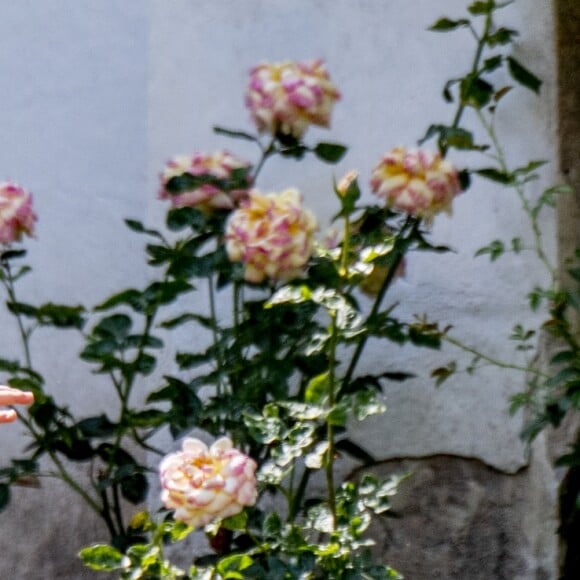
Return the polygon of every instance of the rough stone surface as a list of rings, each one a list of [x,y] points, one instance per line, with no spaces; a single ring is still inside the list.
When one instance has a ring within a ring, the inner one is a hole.
[[[505,474],[489,467],[477,460],[441,455],[422,459],[389,460],[373,470],[379,476],[410,472],[410,477],[401,484],[400,492],[393,499],[393,513],[397,518],[384,517],[374,523],[370,533],[377,543],[376,554],[410,580],[443,579],[467,580],[555,580],[555,531],[554,489],[547,488],[536,467],[524,468],[515,474]]]

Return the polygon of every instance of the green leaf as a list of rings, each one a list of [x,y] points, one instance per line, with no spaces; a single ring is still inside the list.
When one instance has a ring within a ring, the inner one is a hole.
[[[77,423],[77,427],[81,431],[82,435],[88,438],[93,438],[91,437],[99,438],[110,437],[116,432],[116,425],[110,421],[103,413],[102,415],[88,418],[82,420]]]
[[[460,27],[464,27],[469,25],[469,20],[465,19],[455,20],[448,19],[450,18],[443,17],[435,22],[428,30],[440,32],[445,32],[449,31],[454,30]]]
[[[253,563],[253,559],[249,556],[245,554],[236,554],[221,559],[216,565],[216,569],[223,579],[224,580],[244,580],[243,570],[249,568]]]
[[[246,511],[242,511],[237,514],[226,518],[221,521],[221,527],[228,530],[235,531],[242,531],[247,529],[248,519],[248,515]]]
[[[181,370],[189,369],[197,367],[210,361],[213,359],[214,355],[209,348],[208,351],[204,353],[176,353],[175,359]]]
[[[309,403],[319,403],[323,401],[328,394],[329,382],[329,372],[327,371],[311,379],[306,388],[305,395],[305,401]]]
[[[85,309],[81,306],[70,306],[51,303],[47,303],[40,306],[38,310],[38,322],[42,325],[50,325],[59,328],[71,328],[82,329],[85,323],[84,315]]]
[[[101,340],[90,342],[79,355],[81,359],[92,362],[98,362],[106,357],[114,354],[119,347],[118,342],[114,339],[109,338]]]
[[[129,558],[116,549],[111,546],[103,544],[98,544],[84,548],[79,552],[79,556],[85,565],[94,570],[105,571],[111,572],[128,568],[130,564]]]
[[[156,365],[156,358],[146,353],[141,353],[134,363],[136,371],[144,375],[149,375],[154,369]]]
[[[478,1],[474,2],[468,6],[468,10],[471,14],[476,15],[483,15],[490,14],[496,8],[494,0],[484,0],[482,1]]]
[[[514,172],[515,175],[526,175],[547,164],[549,162],[546,160],[532,160],[525,166],[517,168]]]
[[[127,337],[132,327],[132,321],[129,316],[122,314],[115,314],[104,318],[94,327],[93,332],[94,335],[102,338],[113,338],[118,341],[121,341]]]
[[[146,476],[142,473],[135,473],[122,479],[120,486],[123,497],[133,504],[135,505],[145,501],[149,489],[149,485]]]
[[[444,100],[449,103],[453,102],[453,96],[450,89],[462,79],[449,79],[451,80],[447,81],[444,87],[442,92]]]
[[[518,33],[516,30],[505,28],[500,28],[493,33],[489,34],[486,38],[486,42],[490,47],[494,47],[498,45],[505,45],[510,43],[514,37],[518,35]]]
[[[359,391],[350,396],[352,411],[357,420],[361,421],[370,416],[384,413],[386,411],[386,407],[378,398],[376,391],[372,390],[368,390],[364,391]]]
[[[475,254],[475,257],[488,254],[490,255],[490,260],[494,261],[504,254],[505,250],[505,244],[500,240],[493,240],[488,246],[480,248]]]
[[[8,309],[11,313],[16,315],[20,315],[32,318],[37,318],[38,314],[38,309],[31,305],[23,303],[17,302],[7,302],[6,304]]]
[[[157,427],[164,424],[166,422],[167,412],[156,409],[147,409],[145,410],[131,413],[129,417],[129,425],[143,428],[148,427]]]
[[[12,361],[5,359],[0,358],[0,370],[2,370],[11,373],[16,373],[20,371],[21,367],[19,361]]]
[[[452,361],[446,366],[437,368],[431,371],[430,376],[436,379],[436,386],[438,387],[449,378],[456,372],[457,368],[456,362]]]
[[[475,75],[469,75],[460,82],[460,94],[462,103],[465,105],[480,109],[488,104],[492,99],[494,92],[494,88],[490,83]]]
[[[124,219],[126,225],[133,231],[140,233],[144,233],[158,238],[163,240],[163,236],[156,230],[150,229],[145,228],[145,227],[141,221],[130,219]]]
[[[446,147],[455,148],[461,150],[484,150],[488,147],[475,144],[472,133],[464,129],[450,126],[440,125],[431,125],[428,129],[425,135],[419,142],[420,145],[437,134],[442,146]]]
[[[194,528],[180,521],[174,521],[170,531],[170,538],[172,542],[177,542],[182,541],[190,534],[194,531]]]
[[[7,302],[7,307],[13,314],[20,315],[35,319],[41,326],[52,326],[60,328],[73,328],[82,329],[85,322],[83,315],[85,309],[81,306],[68,306],[51,303],[47,303],[37,307],[28,304],[17,302]]]
[[[168,228],[172,231],[177,232],[189,227],[199,230],[205,226],[206,218],[202,212],[194,208],[188,207],[183,207],[170,210],[167,215],[166,223]]]
[[[538,94],[539,93],[542,82],[539,78],[532,73],[513,57],[510,56],[507,58],[508,62],[508,69],[513,79],[522,85]]]
[[[550,364],[555,365],[565,363],[569,363],[575,360],[578,355],[572,351],[562,351],[553,356],[554,357],[550,360]]]
[[[177,327],[188,322],[196,322],[205,328],[209,329],[213,329],[213,323],[211,318],[191,313],[185,313],[178,316],[164,321],[159,324],[160,327],[168,329],[172,329]]]
[[[472,172],[492,181],[506,185],[512,184],[514,182],[514,178],[512,174],[507,173],[495,168],[485,168],[477,170],[472,171]]]
[[[517,254],[521,252],[522,250],[522,243],[520,238],[516,237],[511,240],[512,251]]]
[[[17,259],[22,258],[26,256],[27,251],[23,249],[21,250],[8,250],[0,253],[0,261],[6,262],[13,259]]]
[[[137,310],[140,305],[141,293],[135,289],[127,289],[111,296],[104,302],[98,305],[93,308],[97,311],[109,310],[117,306],[127,304]]]
[[[275,538],[279,537],[279,535],[282,529],[282,523],[279,516],[276,512],[271,512],[266,515],[262,526],[263,534],[266,536],[270,536]]]
[[[495,70],[500,67],[503,61],[503,55],[495,55],[497,56],[490,57],[484,60],[482,70],[486,72],[491,72]]]
[[[347,147],[339,144],[331,143],[318,143],[315,147],[313,151],[317,158],[326,162],[334,164],[339,162],[343,157],[347,151]]]

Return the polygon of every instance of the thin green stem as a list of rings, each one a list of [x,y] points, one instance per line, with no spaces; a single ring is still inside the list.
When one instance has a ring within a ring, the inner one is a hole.
[[[119,492],[119,488],[118,484],[113,484],[112,488],[113,494],[113,507],[116,520],[119,530],[123,533],[125,528],[121,508],[121,502]]]
[[[263,167],[267,159],[276,153],[275,144],[275,138],[272,138],[270,142],[266,148],[262,150],[262,155],[256,167],[252,176],[252,182],[256,182],[257,178]]]
[[[156,311],[146,314],[145,323],[141,339],[137,348],[137,352],[130,369],[125,373],[123,373],[124,385],[118,383],[114,381],[115,387],[120,397],[121,407],[119,414],[118,428],[111,452],[108,459],[105,480],[111,477],[115,464],[115,458],[127,431],[125,424],[127,416],[130,413],[129,400],[136,376],[135,366],[142,356],[145,348],[146,344],[154,319]],[[119,532],[123,533],[123,527]]]
[[[221,347],[219,336],[219,328],[215,300],[215,293],[213,275],[208,275],[208,288],[210,312],[212,337],[214,345],[217,347],[216,353],[217,363],[217,369],[218,374],[217,379],[216,394],[219,399],[224,395],[222,379],[222,374],[224,366],[222,345]]]
[[[497,367],[515,370],[536,375],[543,378],[549,378],[550,375],[544,373],[533,367],[529,367],[508,363],[485,354],[477,350],[446,334],[441,337],[442,339],[449,343],[466,352],[468,352],[485,361]]]
[[[527,198],[526,198],[524,189],[522,183],[515,183],[513,186],[522,204],[524,210],[529,219],[534,237],[534,249],[539,259],[543,263],[550,275],[552,282],[555,283],[557,276],[556,270],[551,263],[546,254],[543,247],[543,236],[536,216]],[[493,124],[488,121],[480,110],[477,110],[478,119],[491,140],[496,153],[496,158],[502,172],[509,174],[506,158],[503,148],[500,143]]]
[[[472,32],[477,41],[477,46],[476,50],[469,75],[475,75],[479,70],[486,42],[493,23],[491,12],[486,15],[483,31],[481,36],[477,35],[473,29]],[[452,122],[451,128],[458,128],[464,113],[467,106],[460,97],[458,107]],[[444,158],[450,146],[440,143],[440,152]]]
[[[104,517],[102,508],[83,488],[68,472],[58,457],[55,451],[47,449],[47,453],[58,471],[58,477],[62,480],[82,498],[92,510],[102,517]],[[32,369],[32,360],[29,342],[29,334],[26,330],[20,314],[15,314],[17,320],[27,368]],[[3,282],[11,302],[17,302],[14,280],[9,262],[3,259],[2,264],[7,275]],[[23,413],[17,410],[17,414],[20,420],[25,426],[38,444],[42,443],[42,435],[38,433],[30,420],[25,417]]]
[[[325,470],[329,508],[332,516],[333,528],[335,531],[337,523],[334,471],[335,445],[335,438],[334,427],[331,421],[327,419],[327,424],[326,424],[328,447],[326,455]],[[329,348],[328,398],[328,408],[331,412],[335,404],[336,394],[336,377],[335,373],[336,361],[336,353],[338,341],[337,312],[331,311],[331,332]]]
[[[24,327],[21,315],[17,312],[15,315],[18,326],[25,357],[27,368],[32,368],[30,348],[28,340],[29,338],[29,334]],[[5,281],[3,280],[6,289],[10,300],[13,303],[18,303],[15,290],[14,281],[9,260],[3,260],[2,264],[6,272],[7,276]]]
[[[49,456],[59,472],[58,477],[67,483],[71,489],[72,489],[83,498],[83,499],[95,512],[106,520],[104,513],[105,510],[88,494],[85,491],[80,484],[73,479],[71,475],[67,472],[59,458],[53,450],[46,450]]]
[[[296,489],[295,493],[291,499],[289,512],[288,517],[288,522],[293,522],[299,513],[306,490],[312,471],[308,468],[304,468],[300,481]]]
[[[365,321],[364,326],[378,314],[385,296],[396,274],[400,264],[404,256],[404,249],[400,247],[402,243],[406,243],[406,239],[402,239],[407,229],[413,230],[417,227],[419,222],[413,218],[409,217],[401,230],[399,238],[395,241],[395,245],[393,249],[393,259],[388,271],[387,275],[376,297],[370,312]],[[343,389],[347,387],[351,380],[358,364],[360,358],[368,340],[368,333],[366,332],[361,334],[350,362],[342,382]]]
[[[120,534],[116,529],[113,521],[110,514],[111,510],[109,500],[105,489],[101,490],[101,497],[103,505],[102,516],[108,528],[112,538],[118,537]],[[122,529],[120,531],[122,534]]]

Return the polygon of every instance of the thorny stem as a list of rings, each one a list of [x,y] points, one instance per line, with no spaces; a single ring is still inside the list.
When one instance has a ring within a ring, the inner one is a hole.
[[[217,317],[215,301],[215,294],[212,274],[208,275],[208,287],[210,311],[211,322],[211,326],[213,341],[217,348],[216,352],[218,377],[217,378],[217,396],[220,397],[224,394],[222,390],[222,380],[223,358],[222,348],[219,342]]]
[[[325,468],[329,507],[332,515],[333,529],[336,530],[337,521],[334,472],[334,458],[335,454],[334,427],[331,421],[327,419],[327,430],[328,448],[326,456],[326,463]],[[336,358],[336,352],[338,340],[337,313],[333,311],[330,313],[331,319],[331,330],[329,354],[328,396],[328,407],[331,411],[335,404],[336,391],[336,378],[335,374]]]
[[[478,42],[471,69],[469,75],[475,75],[479,70],[484,48],[493,23],[492,18],[492,14],[491,12],[486,15],[484,27],[481,37],[478,37],[476,33],[472,30],[473,33]],[[466,107],[466,104],[460,99],[458,108],[455,115],[451,126],[454,128],[458,127],[460,123]],[[440,144],[440,149],[442,155],[444,158],[450,146],[445,144]]]

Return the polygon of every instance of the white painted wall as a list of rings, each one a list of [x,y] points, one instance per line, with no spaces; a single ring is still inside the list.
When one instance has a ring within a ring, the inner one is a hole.
[[[431,122],[450,123],[454,110],[439,97],[444,81],[468,70],[473,56],[472,39],[467,31],[444,35],[425,31],[440,16],[463,17],[466,0],[365,1],[339,0],[248,0],[241,5],[239,1],[204,2],[185,0],[153,2],[150,112],[150,167],[159,167],[174,154],[225,147],[255,160],[253,145],[228,140],[211,132],[212,124],[248,130],[252,128],[242,100],[250,67],[263,60],[323,58],[344,99],[336,105],[331,131],[313,129],[307,135],[309,141],[334,140],[351,146],[347,156],[336,169],[311,159],[298,163],[278,159],[265,168],[257,185],[264,190],[279,190],[292,185],[302,190],[306,202],[319,216],[327,218],[336,211],[331,180],[356,167],[364,186],[383,151],[397,145],[414,146]],[[456,201],[453,218],[437,217],[432,238],[457,250],[445,256],[415,255],[409,258],[406,278],[396,284],[392,299],[403,319],[424,313],[454,327],[454,335],[492,355],[515,361],[512,346],[506,338],[517,321],[531,326],[540,319],[529,315],[524,298],[527,291],[546,279],[533,257],[520,255],[490,265],[486,258],[472,259],[476,250],[496,238],[531,237],[514,193],[485,182],[475,182],[470,190]],[[514,471],[525,462],[524,448],[517,437],[521,418],[510,419],[506,412],[508,396],[522,388],[523,376],[492,368],[482,369],[474,378],[460,373],[437,391],[428,377],[429,370],[458,356],[452,349],[441,354],[382,342],[367,354],[366,369],[383,368],[386,358],[390,369],[418,371],[418,379],[389,386],[384,394],[391,413],[368,422],[359,435],[380,458],[448,453],[477,457],[498,468]],[[523,30],[515,50],[545,81],[541,99],[524,89],[508,101],[497,122],[511,163],[540,158],[555,159],[553,35],[550,4],[536,0],[517,3],[504,11],[507,26]],[[553,253],[553,219],[545,220],[548,244]],[[453,153],[450,158],[462,166],[470,158]],[[158,202],[152,201],[151,216],[159,213]],[[547,172],[549,181],[554,179],[554,164]],[[480,167],[488,162],[475,157]]]
[[[160,224],[166,206],[155,198],[157,174],[167,159],[176,154],[225,147],[252,160],[255,150],[243,143],[234,143],[211,133],[212,124],[251,129],[243,101],[248,69],[258,61],[322,57],[344,97],[336,108],[331,131],[309,130],[308,141],[331,140],[350,145],[349,155],[336,169],[310,159],[303,163],[275,160],[261,174],[259,187],[270,191],[296,185],[323,221],[335,210],[331,180],[356,167],[364,185],[382,152],[398,144],[413,146],[431,122],[449,122],[453,110],[438,97],[444,80],[467,69],[472,55],[469,34],[438,35],[424,30],[441,15],[461,16],[467,0],[394,0],[150,0],[25,0],[0,4],[0,78],[2,83],[0,177],[13,178],[33,191],[39,220],[37,240],[27,244],[36,272],[22,287],[23,300],[95,303],[113,291],[147,279],[140,238],[129,234],[122,222],[125,216]],[[473,259],[475,250],[495,238],[531,237],[513,193],[480,181],[456,201],[454,218],[437,217],[432,238],[456,249],[456,254],[411,256],[405,279],[397,283],[391,300],[400,302],[401,318],[424,313],[454,326],[455,335],[492,355],[517,361],[506,338],[515,322],[535,326],[542,317],[529,315],[523,295],[546,278],[533,258],[521,255],[490,265],[485,258]],[[389,386],[385,394],[390,413],[371,422],[358,436],[381,458],[449,453],[482,458],[488,464],[511,472],[525,463],[525,451],[517,436],[522,421],[507,417],[507,397],[522,388],[523,377],[488,367],[473,377],[459,375],[435,391],[428,370],[458,356],[450,350],[440,354],[380,343],[369,354],[360,370],[381,368],[388,357],[389,368],[419,372],[417,380]],[[506,102],[499,125],[511,162],[556,157],[554,96],[555,77],[551,4],[542,0],[520,0],[504,12],[507,26],[522,29],[515,51],[546,81],[540,99],[523,90]],[[72,409],[89,412],[110,407],[96,378],[74,359],[80,343],[70,335],[48,333],[35,344],[37,361],[60,399],[69,398]],[[22,521],[22,509],[41,505],[46,526],[35,542],[45,542],[63,515],[44,508],[51,495],[25,489],[6,515],[12,524],[0,536],[2,554],[25,555],[13,543],[13,533],[32,538],[33,525]],[[1,314],[0,354],[15,356],[14,325]],[[22,443],[17,426],[2,430],[2,455],[9,458]],[[57,577],[46,570],[44,576],[21,576],[24,564],[3,556],[1,577]],[[553,218],[547,217],[544,224],[551,252],[555,238]],[[555,164],[545,172],[550,183],[555,177]],[[460,165],[467,160],[453,153],[452,158]]]

